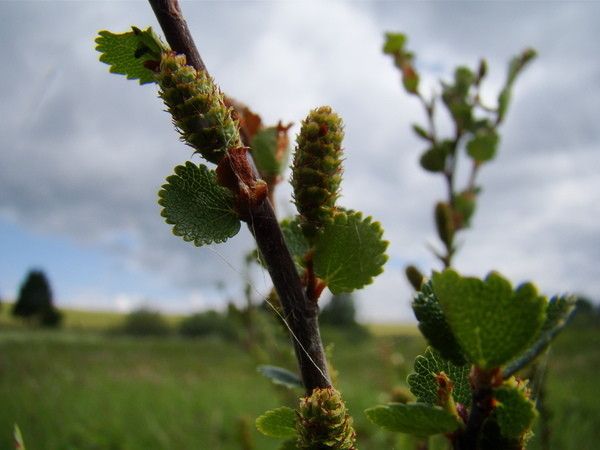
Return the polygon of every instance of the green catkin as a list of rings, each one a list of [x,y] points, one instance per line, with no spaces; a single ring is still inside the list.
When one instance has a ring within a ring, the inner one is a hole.
[[[230,108],[225,105],[223,95],[218,87],[206,72],[197,70],[186,64],[185,55],[180,55],[170,52],[166,52],[161,55],[160,70],[157,74],[156,78],[160,88],[159,94],[173,117],[173,121],[181,135],[183,141],[192,147],[207,160],[217,164],[226,153],[228,149],[242,146],[237,122],[232,119]]]
[[[357,450],[356,443],[356,434],[352,424],[352,419],[348,413],[340,394],[335,388],[314,389],[310,396],[300,399],[297,424],[298,438],[297,447],[302,450]]]
[[[292,170],[292,184],[294,192],[294,198],[300,217],[301,226],[305,235],[309,240],[315,237],[325,224],[331,220],[335,211],[335,203],[338,196],[342,175],[342,154],[343,126],[341,118],[328,106],[323,106],[311,111],[302,124],[300,133],[298,137]]]

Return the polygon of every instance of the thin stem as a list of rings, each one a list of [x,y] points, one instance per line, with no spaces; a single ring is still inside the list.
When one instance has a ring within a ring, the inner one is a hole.
[[[307,394],[311,393],[313,389],[330,387],[331,383],[328,373],[326,360],[318,326],[318,306],[308,301],[290,253],[285,243],[284,238],[271,203],[265,198],[258,203],[249,205],[247,224],[255,239],[279,296],[285,315],[284,319],[292,335],[294,347],[302,378]],[[199,70],[207,70],[195,45],[181,11],[177,0],[149,0],[160,25],[171,48],[175,51],[186,55],[188,64]],[[249,160],[248,165],[255,167]]]
[[[148,0],[172,50],[178,53],[186,55],[187,63],[198,70],[206,71],[206,67],[195,44],[179,6],[178,0]]]
[[[493,390],[502,380],[501,375],[498,369],[488,371],[475,367],[471,370],[470,380],[472,391],[472,402],[465,430],[457,436],[453,444],[454,450],[477,450],[479,437],[485,420],[491,413],[494,407]]]
[[[477,160],[473,160],[469,177],[466,190],[470,192],[474,192],[476,188],[476,178],[478,174],[481,165]]]
[[[434,117],[435,105],[435,97],[434,95],[429,103],[427,101],[419,91],[417,95],[423,106],[425,110],[428,121],[429,127],[429,132],[431,139],[432,144],[435,145],[437,144],[437,134]]]

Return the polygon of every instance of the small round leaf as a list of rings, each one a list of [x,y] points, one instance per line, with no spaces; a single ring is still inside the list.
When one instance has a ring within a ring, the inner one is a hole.
[[[223,242],[237,234],[240,228],[240,222],[237,214],[234,209],[234,201],[233,194],[227,189],[217,184],[215,172],[202,165],[197,166],[189,161],[185,164],[174,168],[175,174],[168,177],[159,194],[159,203],[163,208],[161,214],[165,219],[167,223],[173,225],[173,233],[187,241],[193,242],[196,246]]]
[[[323,280],[334,294],[353,291],[371,283],[373,278],[383,272],[383,266],[387,259],[385,251],[389,243],[382,239],[383,230],[379,222],[372,222],[371,217],[363,218],[361,213],[352,211],[340,211],[335,216],[332,222],[326,224],[324,229],[317,237],[315,244],[314,269],[317,276]]]

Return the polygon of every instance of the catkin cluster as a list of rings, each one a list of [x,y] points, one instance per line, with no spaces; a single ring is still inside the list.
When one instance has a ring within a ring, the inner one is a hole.
[[[301,130],[298,136],[293,165],[292,182],[294,193],[294,198],[300,217],[302,229],[307,238],[313,238],[332,217],[335,211],[335,203],[338,196],[342,175],[342,153],[343,127],[341,118],[328,106],[324,106],[311,111],[302,123]]]
[[[356,443],[356,434],[352,424],[352,419],[348,413],[340,394],[335,388],[315,389],[310,396],[301,399],[298,414],[297,426],[298,432],[298,448],[302,450],[357,450]]]
[[[224,103],[224,97],[210,76],[205,71],[198,71],[194,68],[186,64],[185,55],[181,55],[170,52],[164,52],[161,58],[160,69],[156,76],[160,90],[159,94],[173,117],[173,121],[181,135],[183,141],[192,147],[207,160],[217,164],[229,149],[242,146],[237,123],[232,118],[230,110]]]

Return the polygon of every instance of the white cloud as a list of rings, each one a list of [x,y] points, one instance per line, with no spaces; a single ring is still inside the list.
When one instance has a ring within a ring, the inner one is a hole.
[[[514,5],[329,2],[184,3],[183,7],[208,67],[225,90],[250,105],[271,124],[281,119],[298,123],[312,107],[330,103],[342,114],[346,127],[346,167],[341,204],[364,211],[384,223],[392,263],[381,277],[360,295],[359,310],[364,319],[408,318],[410,293],[402,272],[402,264],[414,261],[423,268],[440,267],[425,247],[426,240],[435,241],[432,219],[433,202],[444,194],[442,181],[418,169],[418,157],[424,146],[411,135],[410,123],[424,121],[417,101],[402,92],[397,71],[380,50],[385,30],[407,31],[426,84],[433,87],[439,78],[450,78],[452,68],[459,64],[475,65],[482,54],[489,57],[491,76],[486,93],[492,101],[503,80],[507,58],[529,44],[537,47],[541,55],[518,83],[497,161],[482,170],[483,193],[472,230],[463,234],[465,245],[456,260],[460,270],[480,274],[497,267],[515,280],[535,279],[545,291],[573,289],[592,295],[599,291],[598,244],[595,217],[599,217],[598,143],[600,135],[594,121],[600,98],[598,82],[599,64],[588,55],[597,53],[599,7],[595,5],[527,5],[519,17],[514,17]],[[229,295],[235,295],[243,255],[252,245],[247,231],[216,249],[226,262],[209,249],[197,249],[171,235],[159,215],[155,193],[172,168],[192,153],[178,139],[151,86],[142,87],[107,73],[107,68],[99,63],[92,42],[94,32],[102,27],[122,31],[131,23],[155,23],[149,7],[119,3],[70,6],[56,2],[44,6],[2,2],[0,41],[11,67],[0,74],[0,193],[0,213],[5,219],[108,249],[133,269],[151,274],[186,293],[159,303],[167,309],[222,304],[223,295],[215,293],[215,278],[236,286]],[[291,211],[289,186],[282,186],[277,197],[281,213]],[[108,301],[115,305],[135,304],[135,292]],[[16,23],[21,23],[18,40],[14,38]],[[573,19],[582,25],[573,29]],[[91,296],[84,302],[96,304]]]

